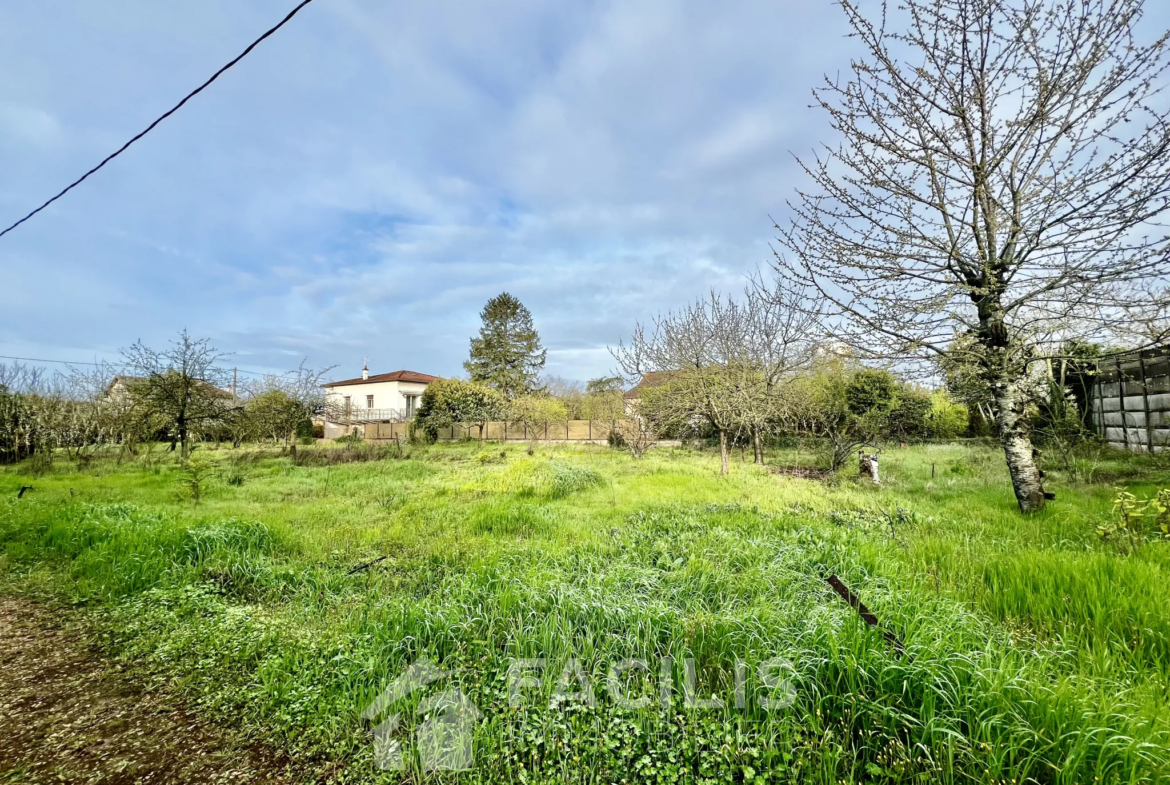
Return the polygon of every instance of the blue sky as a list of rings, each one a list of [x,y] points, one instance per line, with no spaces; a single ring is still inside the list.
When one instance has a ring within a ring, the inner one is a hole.
[[[159,345],[183,327],[235,354],[229,363],[258,370],[334,365],[343,377],[357,372],[366,354],[375,373],[403,368],[442,375],[459,373],[485,300],[506,289],[530,307],[549,353],[547,372],[580,380],[604,374],[614,366],[606,348],[628,334],[634,322],[715,288],[738,290],[746,273],[769,261],[772,222],[801,178],[792,157],[832,138],[822,114],[809,108],[811,86],[858,54],[830,1],[612,2],[314,0],[293,22],[131,150],[61,202],[0,241],[0,354],[82,360],[111,357],[138,338]],[[124,142],[288,12],[293,0],[40,1],[0,5],[0,223],[9,224]]]

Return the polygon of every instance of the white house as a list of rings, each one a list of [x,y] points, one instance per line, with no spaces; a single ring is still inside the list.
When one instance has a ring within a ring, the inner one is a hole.
[[[413,415],[421,402],[422,394],[430,383],[436,381],[438,377],[407,370],[371,375],[365,366],[359,378],[330,382],[322,385],[326,393],[325,438],[334,438],[352,433],[355,428],[360,430],[367,423],[408,421]]]

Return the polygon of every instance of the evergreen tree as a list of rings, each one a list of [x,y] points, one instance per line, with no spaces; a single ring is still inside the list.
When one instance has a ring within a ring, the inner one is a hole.
[[[538,375],[546,360],[546,351],[542,347],[529,310],[516,298],[505,292],[489,300],[481,314],[483,324],[478,338],[471,338],[470,359],[463,364],[472,380],[496,389],[509,399],[532,392],[536,388]]]

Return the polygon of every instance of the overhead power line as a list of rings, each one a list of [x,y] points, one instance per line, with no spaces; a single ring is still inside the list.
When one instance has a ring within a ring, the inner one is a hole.
[[[13,360],[27,362],[48,363],[61,364],[69,366],[73,366],[80,365],[85,366],[118,368],[122,367],[122,363],[112,362],[92,362],[68,361],[52,359],[23,357],[0,355],[0,360]],[[262,377],[269,376],[279,376],[279,373],[253,371],[241,368],[232,368],[240,374]]]
[[[163,121],[176,112],[192,98],[204,90],[220,76],[239,62],[263,41],[272,35],[287,23],[313,0],[303,0],[278,23],[254,41],[240,54],[218,70],[208,79],[179,102],[119,148],[47,201],[13,224],[0,232],[1,238],[45,209],[99,170],[151,131]]]
[[[52,363],[70,365],[81,365],[101,367],[104,365],[113,365],[113,363],[107,363],[77,362],[56,360],[50,359],[21,357],[0,355],[0,359],[4,359],[31,362],[37,362]]]

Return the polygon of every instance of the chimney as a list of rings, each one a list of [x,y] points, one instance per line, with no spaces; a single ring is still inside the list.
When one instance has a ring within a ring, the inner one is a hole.
[[[364,362],[362,373],[362,379],[367,381],[369,377],[368,364],[368,357]]]

